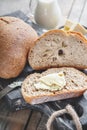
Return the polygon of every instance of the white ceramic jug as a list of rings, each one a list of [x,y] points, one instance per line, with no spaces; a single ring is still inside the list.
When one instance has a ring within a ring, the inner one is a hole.
[[[61,13],[57,0],[38,0],[38,2],[35,10],[34,17],[34,18],[36,22],[37,23],[43,27],[44,28],[48,29],[52,29],[57,27],[61,19],[61,15],[62,17]]]

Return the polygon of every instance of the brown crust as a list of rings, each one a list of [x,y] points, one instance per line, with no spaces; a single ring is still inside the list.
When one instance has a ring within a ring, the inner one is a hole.
[[[8,17],[0,17],[0,77],[3,78],[7,79],[10,78],[16,77],[20,74],[24,67],[26,63],[27,57],[28,52],[31,47],[33,46],[34,42],[38,37],[36,31],[30,26],[20,19],[14,17],[10,17],[6,16]]]
[[[68,35],[73,34],[80,38],[84,41],[87,42],[87,39],[83,36],[85,35],[83,35],[79,32],[71,31],[67,32],[63,30],[58,29],[56,30],[50,30],[47,32],[41,35],[34,43],[34,45],[39,43],[38,42],[38,41],[46,36],[50,34],[54,34],[60,32],[64,33],[64,35]],[[31,50],[32,50],[34,46],[31,48],[31,49],[29,53],[31,53]]]
[[[25,101],[30,104],[38,104],[51,101],[63,100],[64,99],[73,98],[81,96],[87,89],[85,88],[86,89],[79,90],[75,90],[71,92],[72,91],[62,91],[61,93],[61,91],[55,94],[50,95],[49,93],[49,95],[35,96],[29,97],[29,95],[25,95],[27,94],[23,92],[25,91],[22,90],[22,94]]]
[[[65,34],[63,35],[68,34],[64,31],[59,29],[60,30],[50,30],[47,32],[43,34],[39,37],[38,38],[35,42],[34,40],[34,45],[37,44],[38,44],[38,41],[48,35],[51,34],[59,32],[61,32]],[[30,49],[30,52],[28,53],[32,53],[31,52],[34,47],[34,46]]]
[[[87,40],[82,33],[73,31],[70,31],[66,33],[71,34],[78,36],[77,37],[81,38],[81,40],[85,42],[87,45]]]

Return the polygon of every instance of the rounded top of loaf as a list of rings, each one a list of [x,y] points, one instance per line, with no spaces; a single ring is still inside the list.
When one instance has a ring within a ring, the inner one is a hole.
[[[20,74],[24,67],[26,62],[27,56],[29,49],[33,46],[34,42],[38,37],[36,32],[32,27],[27,24],[22,20],[18,18],[13,17],[9,17],[7,16],[5,17],[0,17],[0,77],[3,78],[12,78],[18,76]]]

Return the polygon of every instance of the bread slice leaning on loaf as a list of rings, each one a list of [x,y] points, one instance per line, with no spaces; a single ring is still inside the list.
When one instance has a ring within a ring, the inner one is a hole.
[[[52,67],[62,67],[64,66],[69,67],[73,67],[81,69],[86,69],[87,67],[87,41],[85,37],[82,34],[74,32],[65,32],[62,30],[52,30],[46,33],[37,40],[36,39],[35,44],[33,48],[31,48],[28,58],[28,60],[30,64],[33,69],[38,70],[44,69]]]
[[[87,88],[87,76],[82,72],[74,68],[68,67],[63,67],[59,68],[52,68],[45,71],[40,74],[41,73],[34,73],[29,75],[24,81],[22,85],[22,94],[26,102],[30,103],[31,104],[39,104],[45,102],[54,101],[64,99],[75,97],[77,97],[83,94],[83,93]],[[61,90],[52,92],[53,91],[45,90],[41,90],[43,89],[38,90],[33,86],[35,85],[33,84],[38,83],[40,77],[45,76],[49,74],[56,73],[60,72],[61,71],[63,72],[65,77],[66,83],[65,87]]]

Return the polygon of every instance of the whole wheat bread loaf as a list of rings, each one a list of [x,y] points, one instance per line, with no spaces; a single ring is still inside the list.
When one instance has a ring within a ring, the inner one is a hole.
[[[22,94],[26,102],[30,103],[31,104],[37,104],[45,102],[58,100],[63,99],[71,98],[73,97],[77,97],[83,94],[83,93],[87,88],[87,76],[82,72],[74,68],[68,67],[62,67],[60,68],[52,68],[45,71],[40,74],[41,73],[38,73],[30,74],[24,81],[22,85]],[[41,77],[46,75],[49,74],[60,72],[60,71],[64,71],[63,72],[65,76],[66,83],[65,87],[61,90],[52,92],[48,90],[41,90],[43,89],[37,90],[34,86],[34,84],[38,82]]]
[[[0,17],[0,78],[4,78],[7,79],[17,77],[22,71],[25,65],[27,60],[27,56],[30,49],[34,44],[34,42],[38,37],[36,31],[30,26],[22,20],[18,18],[7,16],[3,17]]]
[[[36,39],[35,44],[33,48],[31,48],[28,58],[28,60],[32,68],[36,70],[44,69],[52,67],[62,67],[64,66],[69,67],[73,67],[81,69],[83,69],[87,68],[87,41],[85,37],[79,33],[73,32],[65,32],[62,30],[52,30],[42,35],[37,41]]]

